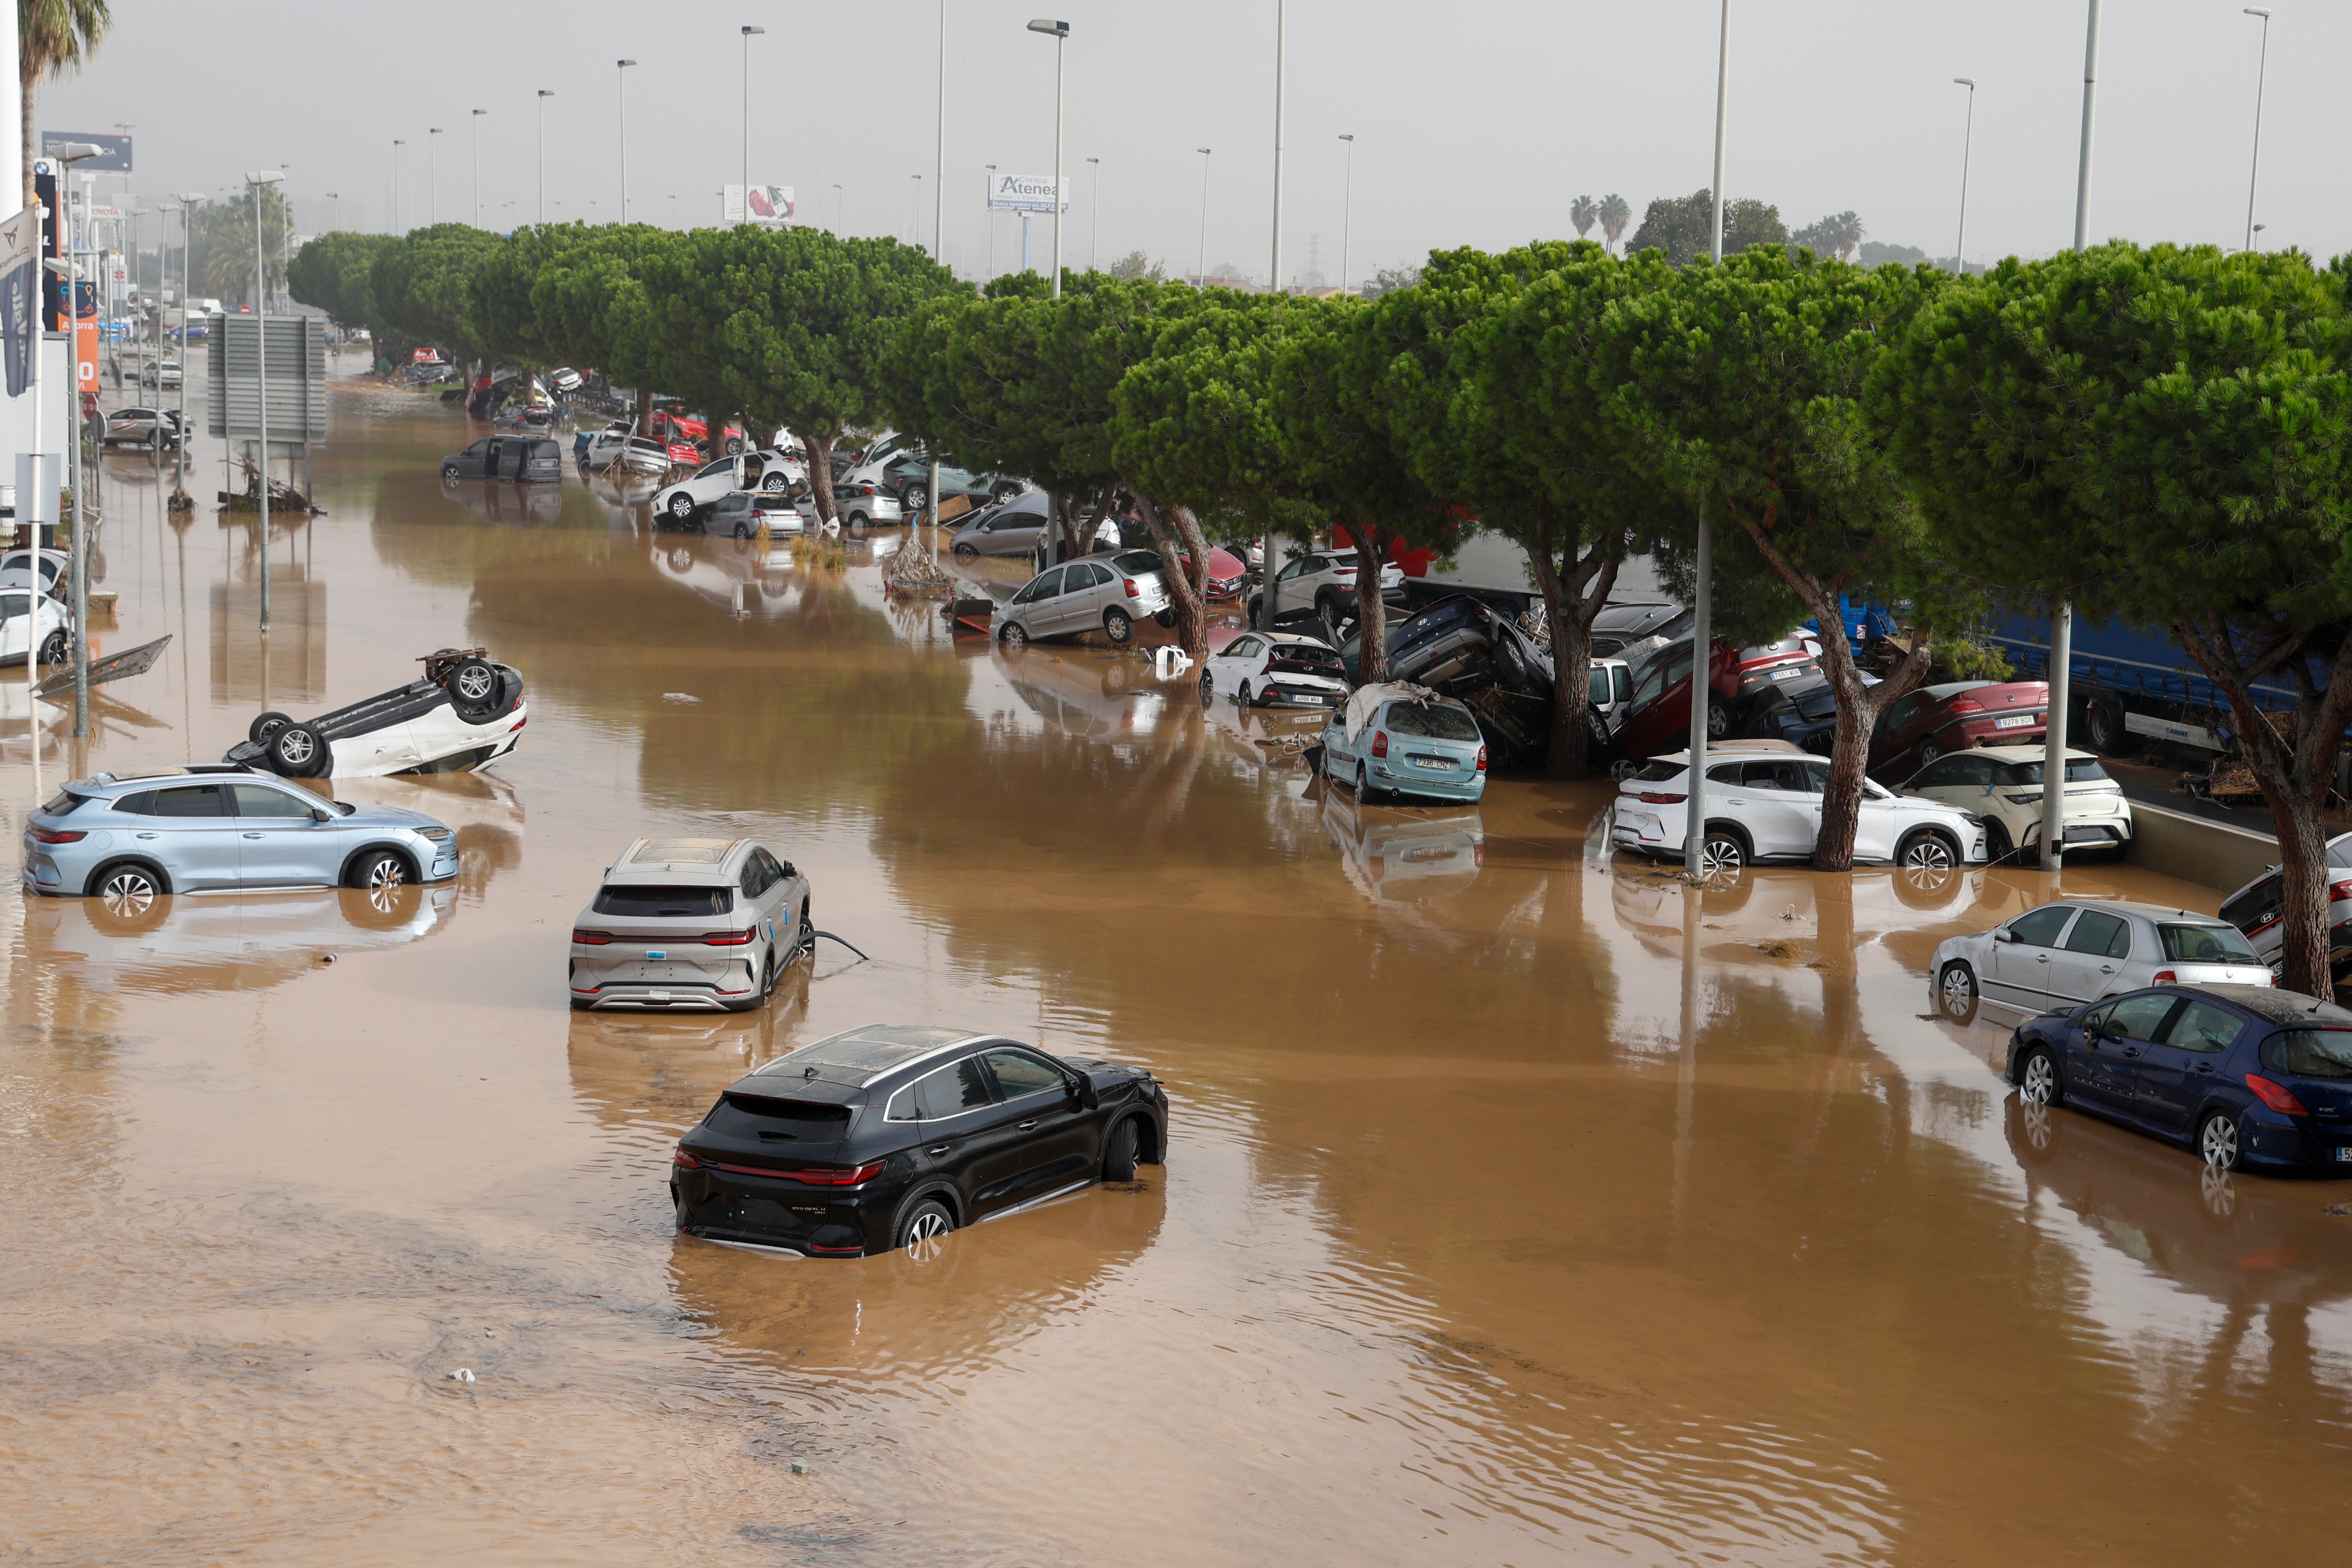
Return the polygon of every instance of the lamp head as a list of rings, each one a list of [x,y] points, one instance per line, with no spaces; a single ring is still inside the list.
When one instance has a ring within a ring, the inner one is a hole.
[[[480,117],[486,115],[488,111],[478,109],[471,111],[472,115],[476,117]]]
[[[1342,141],[1351,143],[1356,138],[1353,133],[1340,133],[1337,138]]]
[[[636,60],[625,58],[617,60],[616,64],[618,68],[625,68],[635,66]]]
[[[1956,84],[1966,86],[1973,91],[1977,84],[1972,79],[1961,78],[1952,79]]]
[[[538,89],[537,96],[542,99],[549,97],[555,96],[555,93],[550,89]]]
[[[49,258],[45,259],[43,264],[46,269],[61,278],[73,278],[77,271],[75,265],[70,259],[64,258]]]
[[[740,30],[743,36],[748,37],[764,35],[765,27],[755,26],[743,26]]]
[[[1066,38],[1071,28],[1067,22],[1044,18],[1031,20],[1027,25],[1027,30],[1061,38]]]
[[[44,155],[52,161],[68,164],[100,155],[103,149],[94,144],[84,142],[65,142],[49,149]]]
[[[2244,7],[2243,14],[2259,17],[2266,21],[2271,18],[2271,13],[2267,8],[2256,7]]]
[[[1208,147],[1196,148],[1196,152],[1205,156],[1211,154],[1212,149]]]
[[[248,184],[256,186],[278,183],[285,179],[282,171],[264,170],[248,172],[246,178]]]

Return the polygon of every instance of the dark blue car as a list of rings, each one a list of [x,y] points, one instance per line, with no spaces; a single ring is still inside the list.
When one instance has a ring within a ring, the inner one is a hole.
[[[2352,1011],[2295,993],[2262,986],[2213,984],[2140,990],[2084,1007],[2053,1011],[2028,1021],[2011,1036],[2008,1073],[2027,1103],[2075,1105],[2193,1148],[2207,1164],[2226,1171],[2252,1164],[2328,1169],[2352,1174]]]

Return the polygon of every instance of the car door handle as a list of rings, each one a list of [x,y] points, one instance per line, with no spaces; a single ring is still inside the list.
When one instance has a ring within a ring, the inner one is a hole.
[[[1017,1124],[1017,1130],[1024,1131],[1034,1130],[1037,1124],[1036,1120],[1033,1119]]]
[[[949,1152],[951,1145],[944,1143],[928,1148],[927,1153],[933,1156],[940,1156]]]
[[[2195,1071],[2200,1074],[2212,1075],[2216,1069],[2209,1063],[2200,1062],[2195,1065]]]
[[[259,832],[244,832],[241,837],[249,839],[259,839],[265,836]]]
[[[159,836],[153,832],[142,832],[135,835],[138,839],[153,839]]]
[[[2115,966],[2111,964],[2107,965],[2102,965],[2100,971],[2103,973],[2114,973]]]
[[[2137,1047],[2127,1045],[2122,1047],[2122,1054],[2126,1057],[2131,1058],[2138,1058],[2142,1054]]]

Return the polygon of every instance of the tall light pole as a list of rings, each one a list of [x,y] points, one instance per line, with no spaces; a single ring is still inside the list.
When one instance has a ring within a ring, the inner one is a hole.
[[[341,231],[340,216],[340,194],[331,192],[326,194],[332,205],[332,217],[331,224],[333,231]]]
[[[993,269],[993,226],[992,208],[986,204],[992,198],[992,176],[998,166],[992,163],[983,166],[988,177],[984,182],[984,198],[983,219],[987,231],[988,257],[988,281],[992,281],[995,275]]]
[[[538,172],[537,224],[544,226],[546,218],[544,172],[545,166],[544,111],[546,100],[555,95],[550,89],[537,89],[538,125]]]
[[[260,570],[259,629],[266,634],[271,626],[269,564],[269,467],[268,416],[266,290],[260,286],[263,276],[263,254],[260,243],[260,195],[263,186],[282,181],[283,174],[277,171],[256,171],[247,176],[252,195],[256,237],[257,287],[257,371],[259,458],[258,483]],[[268,653],[265,647],[263,657],[266,675]]]
[[[619,146],[620,222],[625,225],[628,222],[628,195],[626,171],[627,141],[625,113],[625,70],[638,63],[632,59],[624,58],[616,60]]]
[[[944,118],[947,51],[945,46],[946,0],[940,0],[938,28],[938,79],[935,103],[935,140],[933,261],[943,266],[944,176]],[[928,559],[937,562],[940,468],[938,453],[932,450],[926,500],[932,527],[925,536]]]
[[[2072,602],[2062,602],[2053,613],[2047,675],[2048,703],[2046,711],[2040,865],[2044,871],[2056,872],[2062,868],[2063,846],[2063,807],[2071,664]],[[2078,169],[2077,202],[2074,230],[2074,249],[2079,252],[2087,247],[2088,209],[2091,189],[2101,0],[2088,0],[2083,109]]]
[[[1054,184],[1054,237],[1052,297],[1058,299],[1062,291],[1064,192],[1063,183],[1064,152],[1064,91],[1066,48],[1070,28],[1068,22],[1040,18],[1028,22],[1028,30],[1056,37],[1056,110]]]
[[[428,128],[428,156],[429,176],[428,226],[437,226],[437,137],[443,133],[443,128]]]
[[[481,216],[479,189],[479,121],[488,111],[478,109],[471,111],[473,133],[472,163],[472,187],[473,226],[478,229],[481,226]]]
[[[917,248],[922,248],[922,237],[920,230],[920,183],[924,177],[920,173],[910,174],[910,178],[914,183],[914,207],[911,221],[912,230],[910,237],[911,244]]]
[[[1339,290],[1344,294],[1348,291],[1349,268],[1349,247],[1351,225],[1353,144],[1356,139],[1353,133],[1342,133],[1338,138],[1347,144],[1346,165],[1343,179],[1343,212],[1342,280]]]
[[[1205,234],[1208,211],[1209,170],[1212,149],[1206,146],[1195,149],[1203,158],[1202,193],[1200,234],[1200,247],[1194,280],[1196,287],[1205,287]]]
[[[742,184],[744,195],[744,221],[749,221],[749,139],[750,104],[749,83],[749,47],[751,37],[764,35],[765,27],[746,25],[740,27],[742,41],[742,85],[743,89],[742,132]]]
[[[1691,594],[1690,793],[1688,824],[1683,837],[1683,875],[1698,878],[1706,874],[1706,717],[1709,675],[1715,665],[1715,537],[1706,525],[1706,496],[1699,496],[1697,569]],[[1715,68],[1715,218],[1709,232],[1708,251],[1719,265],[1723,259],[1723,153],[1725,138],[1731,123],[1731,0],[1723,0],[1723,19],[1717,37]]]
[[[69,237],[68,251],[61,269],[68,281],[68,316],[72,369],[68,380],[68,437],[75,522],[71,540],[72,552],[75,700],[74,738],[83,738],[88,734],[88,583],[89,568],[89,489],[85,487],[81,461],[81,441],[79,280],[92,277],[92,269],[81,265]],[[71,182],[72,164],[98,155],[103,150],[92,143],[69,143],[51,149],[47,155],[61,165],[65,177],[60,180],[61,218]],[[30,638],[38,620],[28,610],[28,669],[37,662],[37,647]],[[37,745],[37,713],[35,736]]]
[[[2248,213],[2245,248],[2250,251],[2254,247],[2257,226],[2254,220],[2258,183],[2261,132],[2264,91],[2266,81],[2267,34],[2271,13],[2267,8],[2244,7],[2243,14],[2262,19],[2263,28],[2253,136],[2252,159],[2250,174]]]
[[[176,458],[175,495],[186,501],[185,480],[188,461],[189,434],[185,417],[187,384],[189,373],[187,348],[189,318],[188,299],[192,282],[193,213],[204,199],[203,193],[189,192],[182,195],[184,223],[184,264],[182,297],[183,331],[181,361],[183,373],[179,390],[180,436]]]
[[[393,139],[393,154],[392,226],[390,232],[397,236],[401,231],[399,226],[399,150],[405,144],[402,139]]]
[[[1283,96],[1285,82],[1285,49],[1286,42],[1286,0],[1276,0],[1277,19],[1274,109],[1275,112],[1272,236],[1272,251],[1268,289],[1271,293],[1283,293],[1282,268],[1282,203],[1284,149]],[[1270,605],[1273,596],[1270,593],[1265,596]]]
[[[1098,270],[1098,237],[1100,169],[1101,160],[1097,157],[1088,157],[1086,161],[1094,168],[1093,192],[1090,200],[1090,241],[1089,271]]]
[[[1968,106],[1964,134],[1963,176],[1960,194],[1958,230],[1956,240],[1955,276],[1965,276],[1965,226],[1972,141],[1973,101],[1976,84],[1972,79],[1956,78],[1953,82],[1969,88]]]

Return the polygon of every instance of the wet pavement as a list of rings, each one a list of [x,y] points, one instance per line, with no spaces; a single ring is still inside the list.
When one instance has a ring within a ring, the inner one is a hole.
[[[0,900],[0,1133],[9,1141],[0,1215],[0,1536],[24,1563],[1935,1563],[2305,1560],[2336,1544],[2352,1398],[2352,1184],[2205,1175],[2187,1153],[2061,1110],[2028,1119],[1997,1074],[2007,1025],[1936,1018],[1923,972],[1935,942],[2049,897],[2038,873],[1979,868],[1933,884],[1770,869],[1701,894],[1596,842],[1608,787],[1499,778],[1476,810],[1362,808],[1297,767],[1295,721],[1243,716],[1105,648],[997,652],[883,595],[868,543],[832,565],[802,550],[661,533],[576,477],[557,491],[439,482],[463,422],[427,397],[344,388],[315,479],[329,514],[273,531],[274,632],[258,637],[253,521],[166,521],[146,458],[110,458],[102,582],[122,597],[105,650],[173,634],[163,664],[103,693],[86,752],[51,709],[44,776],[218,756],[265,704],[303,716],[397,684],[439,645],[481,643],[531,680],[529,734],[495,774],[338,786],[438,813],[459,830],[465,875],[440,890],[181,898],[127,925],[76,901]],[[664,1188],[669,1143],[747,1064],[869,1019],[960,1025],[1152,1066],[1176,1108],[1167,1166],[952,1238],[939,1261],[792,1262],[676,1237]],[[566,928],[612,854],[646,830],[751,834],[810,872],[816,921],[875,956],[823,944],[756,1016],[575,1016],[563,1005]],[[0,672],[0,788],[30,799],[26,697]],[[2065,884],[2212,908],[2216,895],[2126,868],[2077,868]]]

